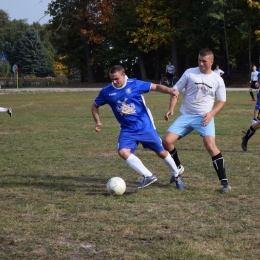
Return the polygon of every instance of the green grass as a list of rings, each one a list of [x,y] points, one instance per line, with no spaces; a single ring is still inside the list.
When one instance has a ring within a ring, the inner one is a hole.
[[[186,260],[205,260],[260,259],[260,210],[259,189],[260,179],[258,162],[260,141],[258,131],[249,143],[248,152],[242,152],[240,145],[243,130],[247,129],[251,122],[254,107],[247,92],[227,92],[228,99],[226,107],[215,119],[216,125],[216,141],[225,159],[227,173],[232,189],[232,193],[224,194],[219,193],[221,188],[210,158],[202,144],[202,139],[195,132],[176,143],[180,158],[185,168],[184,174],[185,190],[181,191],[169,184],[170,174],[167,168],[153,152],[138,148],[136,154],[158,178],[158,182],[142,190],[136,190],[139,176],[118,156],[116,151],[119,128],[108,106],[101,107],[102,132],[95,133],[90,107],[97,92],[20,92],[0,95],[1,106],[13,106],[13,117],[9,118],[7,114],[1,114],[1,128],[0,143],[1,147],[0,166],[0,259],[78,259],[116,259],[133,260],[137,259]],[[157,93],[145,94],[146,101],[153,114],[159,135],[163,136],[170,123],[162,119],[168,107],[169,96]],[[109,195],[106,190],[106,182],[112,176],[120,176],[126,181],[127,189],[123,196],[116,197]],[[172,120],[179,114],[178,110]]]

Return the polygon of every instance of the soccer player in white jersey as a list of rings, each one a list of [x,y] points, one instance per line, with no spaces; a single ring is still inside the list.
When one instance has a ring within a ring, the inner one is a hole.
[[[216,65],[216,69],[215,67],[214,72],[218,74],[220,76],[222,76],[224,73],[224,71],[219,68],[219,65]]]
[[[12,109],[10,108],[0,107],[0,112],[7,112],[11,118],[12,115]]]
[[[175,71],[175,66],[173,65],[172,64],[170,60],[166,66],[166,76],[168,81],[170,82],[172,79],[174,75]]]
[[[111,107],[112,111],[120,126],[120,134],[118,138],[118,155],[125,160],[128,165],[138,173],[143,176],[143,180],[138,186],[138,188],[143,188],[158,180],[157,178],[151,171],[147,169],[138,157],[134,155],[134,153],[140,142],[144,148],[147,148],[155,152],[169,168],[174,179],[177,189],[183,189],[184,187],[181,176],[174,161],[170,155],[169,152],[164,149],[161,139],[158,134],[155,127],[151,112],[146,105],[143,94],[152,91],[156,91],[174,96],[176,92],[172,89],[159,84],[155,84],[134,79],[128,79],[125,75],[125,69],[119,65],[115,65],[109,70],[109,75],[112,82],[102,89],[95,99],[91,109],[95,123],[95,131],[100,132],[101,122],[99,114],[99,107],[107,104]]]
[[[249,92],[252,99],[251,100],[251,101],[255,101],[253,90],[254,89],[258,91],[259,90],[258,75],[259,71],[258,73],[257,68],[254,64],[252,67],[252,70],[250,80],[250,85]]]
[[[180,92],[185,88],[180,109],[181,114],[168,129],[163,138],[163,144],[166,150],[170,152],[177,166],[182,173],[184,169],[180,162],[174,143],[180,138],[185,136],[195,129],[202,137],[204,145],[212,159],[213,166],[217,174],[222,186],[222,192],[229,192],[231,189],[226,176],[224,159],[220,151],[217,147],[215,141],[215,131],[214,116],[225,106],[226,98],[226,91],[223,79],[213,72],[211,68],[214,61],[214,54],[210,49],[206,48],[199,51],[198,62],[198,67],[188,69],[185,72],[173,88],[174,89]],[[177,102],[177,98],[171,98],[168,112],[165,115],[165,119],[169,121],[169,116],[173,115],[175,106]],[[215,95],[218,100],[214,106],[215,99]]]

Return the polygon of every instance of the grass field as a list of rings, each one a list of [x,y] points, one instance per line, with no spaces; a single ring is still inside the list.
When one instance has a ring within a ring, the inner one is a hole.
[[[1,107],[13,106],[13,117],[9,118],[7,114],[1,114],[0,199],[0,258],[5,260],[14,259],[71,259],[75,260],[88,259],[113,259],[134,260],[139,259],[184,260],[203,260],[260,259],[260,199],[259,148],[260,140],[258,131],[249,142],[248,152],[243,152],[240,147],[242,132],[250,125],[254,107],[247,92],[227,92],[227,106],[215,119],[216,124],[217,144],[225,159],[227,172],[232,190],[230,194],[220,194],[221,188],[210,158],[203,146],[201,138],[195,132],[175,144],[185,170],[183,177],[186,189],[182,191],[169,184],[170,174],[167,168],[154,153],[139,147],[136,154],[152,172],[157,175],[159,181],[144,189],[136,190],[139,176],[117,155],[116,147],[119,128],[108,106],[101,107],[100,112],[103,125],[101,133],[95,133],[90,107],[97,92],[20,92],[0,95]],[[170,122],[165,122],[163,118],[168,106],[169,96],[157,93],[145,94],[146,101],[153,114],[158,133],[163,136]],[[125,195],[117,197],[109,195],[106,190],[106,182],[112,176],[120,176],[126,181],[127,189]],[[172,120],[179,114],[177,110]]]

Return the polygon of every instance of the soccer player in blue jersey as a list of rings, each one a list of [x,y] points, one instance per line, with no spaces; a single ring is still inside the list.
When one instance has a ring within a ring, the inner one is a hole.
[[[253,123],[245,133],[244,138],[243,136],[241,146],[244,151],[247,151],[247,147],[249,139],[251,138],[260,127],[260,121],[255,122],[257,123]]]
[[[226,176],[224,159],[215,142],[215,131],[214,116],[225,106],[226,100],[226,91],[223,79],[211,70],[214,59],[214,54],[210,49],[206,48],[200,51],[198,57],[198,67],[188,69],[185,72],[177,83],[172,88],[180,92],[181,92],[185,89],[180,109],[181,115],[171,124],[163,138],[163,144],[166,150],[170,152],[177,166],[183,168],[180,163],[174,143],[179,139],[187,135],[195,129],[202,137],[204,145],[212,160],[213,165],[222,186],[222,193],[229,192],[231,189]],[[169,116],[173,115],[177,100],[171,98],[169,108],[165,116],[165,120],[169,120]],[[215,104],[215,97],[217,97],[217,101]]]
[[[138,173],[143,176],[143,180],[136,188],[143,188],[157,181],[157,177],[147,168],[146,168],[142,162],[134,153],[140,142],[144,148],[147,148],[153,151],[160,157],[170,170],[172,175],[171,179],[174,179],[177,189],[184,189],[184,184],[174,161],[170,155],[169,152],[164,149],[161,139],[156,130],[151,112],[146,105],[143,95],[144,94],[150,91],[156,91],[174,96],[177,99],[178,95],[175,96],[174,90],[159,84],[155,84],[138,80],[133,78],[129,79],[126,77],[125,70],[121,65],[115,65],[109,70],[109,75],[112,82],[102,89],[95,99],[91,109],[95,124],[95,131],[99,133],[101,125],[102,126],[99,114],[99,107],[108,104],[111,108],[114,115],[120,125],[120,134],[118,138],[118,153],[120,157],[124,159],[127,164]]]

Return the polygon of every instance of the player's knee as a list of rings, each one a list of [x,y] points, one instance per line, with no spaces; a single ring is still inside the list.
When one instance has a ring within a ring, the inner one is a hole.
[[[205,147],[210,155],[216,153],[216,149],[217,151],[218,149],[215,143],[213,142],[207,142],[206,144],[205,142]]]
[[[168,155],[169,154],[168,151],[164,150],[160,152],[156,152],[156,153],[158,156],[159,157],[162,159],[165,159]]]
[[[126,160],[130,155],[131,154],[130,150],[126,149],[121,149],[119,150],[118,151],[118,155],[122,158]]]
[[[166,134],[162,139],[162,143],[164,147],[167,151],[171,150],[171,148],[174,144],[174,143],[176,140],[175,141],[174,136]]]

